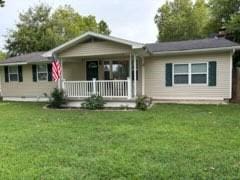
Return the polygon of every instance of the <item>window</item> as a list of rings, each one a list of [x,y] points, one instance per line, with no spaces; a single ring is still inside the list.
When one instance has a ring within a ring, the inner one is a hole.
[[[111,79],[118,80],[126,80],[128,76],[129,72],[129,70],[128,61],[119,61],[115,60],[111,61],[112,60],[108,61],[104,61],[104,80],[113,80]]]
[[[104,80],[110,80],[110,62],[108,61],[104,61]]]
[[[207,73],[208,75],[207,68],[207,63],[200,63],[198,64],[192,64],[191,67],[191,83],[194,84],[206,84],[207,82]]]
[[[12,83],[13,82],[19,81],[18,66],[9,66],[8,69],[8,73],[9,79]]]
[[[178,85],[179,84],[207,84],[208,74],[208,67],[207,63],[196,63],[192,64],[174,64],[174,72],[173,76],[174,80],[174,84]]]
[[[48,79],[48,72],[47,65],[45,64],[40,64],[42,65],[37,65],[37,77],[38,81],[47,81]]]
[[[129,73],[128,70],[129,72],[128,67],[128,61],[112,61],[112,73],[113,79],[118,80],[126,80],[128,76]]]
[[[189,82],[189,65],[187,64],[175,64],[174,67],[174,84],[188,84]]]

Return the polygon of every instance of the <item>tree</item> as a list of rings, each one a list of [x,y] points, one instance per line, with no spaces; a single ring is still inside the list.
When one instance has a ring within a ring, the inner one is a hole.
[[[206,27],[208,20],[208,10],[204,0],[196,0],[194,5],[191,0],[175,0],[172,2],[168,1],[162,6],[158,9],[158,13],[155,17],[155,22],[157,26],[159,31],[158,40],[161,41],[167,41],[186,40],[191,39],[202,38],[207,36]]]
[[[77,12],[70,6],[65,5],[60,7],[53,12],[51,12],[51,8],[43,4],[38,5],[38,6],[31,8],[26,12],[19,15],[20,22],[17,25],[16,29],[9,32],[5,48],[7,49],[10,56],[16,56],[16,55],[28,53],[36,51],[46,51],[55,47],[65,42],[78,36],[87,31],[91,31],[98,32],[104,34],[109,34],[110,32],[107,24],[103,21],[97,22],[95,16],[82,16]]]
[[[240,0],[209,0],[209,6],[211,14],[210,26],[209,26],[213,32],[218,32],[220,28],[224,27],[226,29],[226,33],[225,37],[233,41],[240,43],[240,16],[239,12],[240,6]],[[240,53],[238,50],[233,57],[234,67],[239,66],[240,66]]]
[[[29,8],[27,12],[23,13],[20,13],[19,17],[20,21],[16,26],[17,28],[16,30],[12,30],[9,32],[5,47],[8,51],[9,56],[14,56],[31,52],[38,51],[44,51],[49,49],[53,47],[54,43],[53,38],[49,32],[50,31],[51,32],[50,20],[50,16],[51,8],[42,4],[33,8]]]
[[[111,34],[111,31],[108,26],[106,22],[102,20],[101,20],[98,25],[98,33],[107,35]]]
[[[0,50],[0,61],[4,60],[5,58],[6,60],[7,55],[6,57],[6,53],[4,53],[4,52]]]
[[[4,0],[0,0],[0,7],[4,7],[5,3],[5,1]]]
[[[208,4],[211,11],[211,25],[212,31],[217,32],[221,27],[229,22],[232,18],[231,16],[237,13],[239,13],[240,4],[240,0],[209,0],[209,2]]]
[[[55,37],[56,45],[58,45],[68,40],[76,37],[85,32],[90,31],[97,32],[103,34],[110,34],[110,31],[107,24],[103,21],[99,21],[101,22],[97,23],[95,16],[88,15],[90,16],[82,16],[77,12],[70,6],[68,5],[64,5],[66,6],[60,7],[52,14],[51,21],[53,29],[53,33]]]

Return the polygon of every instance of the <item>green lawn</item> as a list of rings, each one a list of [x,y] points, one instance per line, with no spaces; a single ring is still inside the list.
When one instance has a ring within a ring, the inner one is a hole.
[[[70,110],[59,111],[53,110],[46,110],[42,109],[43,104],[23,103],[0,103],[0,179],[107,179],[186,179],[190,178],[199,179],[240,179],[240,105],[225,105],[221,106],[209,105],[157,105],[147,112],[97,112]]]

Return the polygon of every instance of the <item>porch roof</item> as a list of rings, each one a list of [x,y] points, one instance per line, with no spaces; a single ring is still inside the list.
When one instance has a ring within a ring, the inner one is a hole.
[[[51,57],[56,53],[58,53],[71,47],[72,47],[77,44],[83,42],[88,39],[92,37],[100,39],[114,42],[130,46],[133,49],[140,49],[144,47],[144,44],[136,42],[123,39],[111,36],[110,36],[99,34],[92,32],[87,32],[80,36],[61,45],[43,54],[43,57]]]

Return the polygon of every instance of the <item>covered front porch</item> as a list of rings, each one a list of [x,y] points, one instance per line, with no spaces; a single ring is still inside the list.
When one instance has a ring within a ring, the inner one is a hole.
[[[142,94],[142,58],[134,54],[127,54],[129,55],[113,56],[82,57],[61,58],[60,60],[62,65],[62,75],[61,80],[59,85],[64,91],[68,99],[76,100],[74,99],[82,99],[90,96],[94,94],[104,97],[106,99],[129,99],[127,100],[133,99],[137,96]]]
[[[143,49],[143,44],[118,38],[94,33],[92,32],[88,32],[44,54],[44,56],[49,58],[56,57],[61,61],[62,67],[62,73],[59,88],[62,88],[65,92],[68,98],[76,99],[89,97],[93,94],[112,99],[131,99],[144,94],[144,82],[142,77],[144,77],[144,63],[143,54],[147,52]]]

